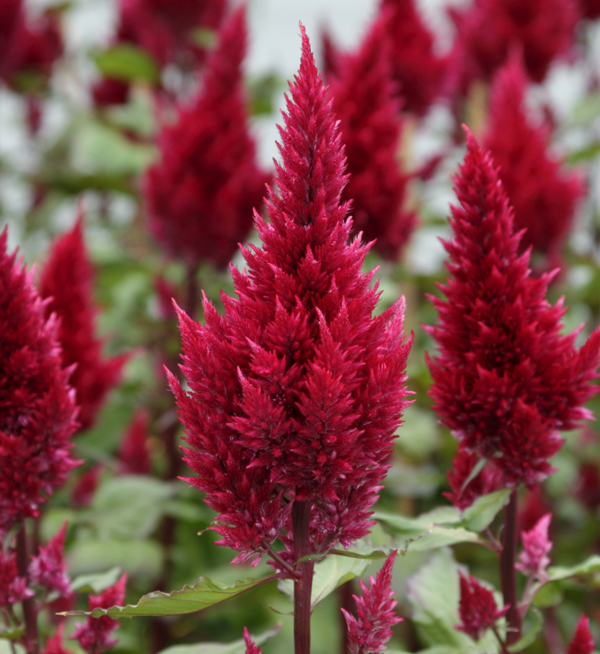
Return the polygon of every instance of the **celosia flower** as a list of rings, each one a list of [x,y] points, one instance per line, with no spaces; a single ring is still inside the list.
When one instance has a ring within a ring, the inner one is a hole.
[[[524,550],[519,554],[519,561],[514,567],[529,576],[534,576],[541,581],[546,581],[548,577],[546,570],[551,561],[547,555],[552,547],[552,543],[549,539],[548,534],[549,525],[552,517],[551,514],[545,514],[531,530],[521,533],[521,538]]]
[[[86,251],[83,235],[81,215],[73,229],[54,242],[50,256],[42,273],[39,286],[42,297],[47,298],[46,315],[55,312],[60,319],[58,337],[62,350],[62,361],[64,366],[76,365],[69,381],[76,391],[76,401],[80,408],[78,418],[81,432],[92,426],[107,394],[120,380],[122,367],[128,357],[122,355],[108,359],[102,359],[102,341],[95,337],[95,318],[97,311],[93,299],[93,283],[94,271]]]
[[[24,15],[22,8],[22,0],[4,0],[0,4],[0,79],[6,80],[12,73],[16,66],[18,59],[21,46],[19,35],[23,28]]]
[[[600,329],[596,330],[578,352],[573,345],[577,334],[561,335],[562,301],[551,307],[545,299],[550,275],[532,279],[528,266],[528,253],[518,255],[519,234],[514,234],[512,213],[490,156],[482,151],[469,132],[465,162],[455,181],[460,207],[453,207],[451,222],[455,238],[444,245],[451,259],[447,266],[451,275],[447,285],[440,287],[447,300],[431,298],[439,313],[439,324],[425,329],[437,340],[440,355],[428,361],[433,379],[431,393],[437,413],[466,450],[494,460],[510,485],[522,482],[533,489],[552,470],[547,460],[558,451],[562,443],[556,429],[572,430],[592,414],[581,405],[598,390],[591,382],[597,377],[600,343]]]
[[[476,578],[470,575],[466,577],[459,571],[460,583],[459,616],[462,623],[454,627],[464,632],[477,642],[485,633],[491,627],[507,612],[509,607],[498,609],[497,605],[492,592],[480,584]]]
[[[244,626],[243,632],[244,640],[246,644],[246,654],[261,654],[261,649],[255,644],[250,635],[247,628]]]
[[[370,577],[370,589],[360,580],[360,584],[363,596],[359,597],[353,595],[357,606],[358,620],[343,608],[341,609],[347,622],[348,630],[348,642],[350,654],[381,654],[385,649],[385,645],[391,637],[393,625],[403,620],[395,614],[394,608],[398,603],[392,598],[395,593],[391,588],[393,563],[398,552],[394,551],[388,558],[375,578]]]
[[[67,566],[64,560],[64,546],[67,523],[65,521],[59,531],[46,545],[39,548],[39,555],[33,556],[29,565],[28,572],[31,583],[44,588],[49,592],[56,592],[63,597],[67,597],[72,593],[69,578],[67,574]]]
[[[463,510],[469,506],[479,497],[498,490],[504,487],[504,479],[500,471],[494,466],[493,461],[488,461],[485,466],[480,472],[470,479],[475,467],[480,460],[476,453],[468,452],[459,446],[453,461],[453,468],[447,474],[452,492],[443,493],[458,509]]]
[[[148,445],[149,431],[149,418],[148,413],[141,409],[136,411],[122,439],[118,454],[118,458],[120,465],[120,471],[124,474],[149,474],[152,466]]]
[[[387,14],[386,25],[392,48],[392,63],[393,77],[398,85],[398,92],[402,100],[402,110],[423,116],[432,104],[442,93],[447,64],[447,59],[435,53],[433,45],[433,36],[423,23],[414,0],[381,0],[381,13]]]
[[[182,259],[191,267],[208,260],[220,268],[227,266],[241,241],[245,240],[252,226],[252,209],[260,205],[267,176],[257,168],[254,143],[249,135],[246,103],[241,69],[246,47],[246,28],[243,8],[238,8],[225,23],[220,33],[219,45],[210,58],[199,94],[189,107],[180,109],[176,124],[164,127],[159,138],[161,159],[148,170],[143,184],[151,232],[172,257]]]
[[[0,363],[0,534],[25,518],[39,515],[39,505],[65,480],[67,473],[78,464],[71,457],[70,437],[77,427],[74,392],[68,384],[69,371],[62,368],[60,351],[57,341],[57,324],[54,318],[45,319],[45,306],[34,287],[31,275],[15,261],[16,254],[8,255],[6,249],[8,233],[6,228],[0,236]]]
[[[102,464],[98,464],[85,471],[81,474],[74,487],[71,496],[72,503],[76,507],[86,507],[90,504],[99,482],[99,478],[103,468]]]
[[[350,177],[342,198],[352,200],[354,231],[363,233],[366,240],[377,239],[374,248],[386,259],[397,260],[416,223],[415,214],[403,209],[408,178],[400,173],[398,155],[401,125],[399,115],[399,102],[394,96],[394,84],[391,79],[390,44],[386,29],[387,19],[385,14],[373,25],[357,54],[344,58],[336,79],[332,84],[333,110],[340,123]]]
[[[110,636],[119,626],[119,622],[104,615],[98,618],[87,617],[85,623],[80,623],[70,638],[78,641],[81,648],[88,654],[99,654],[112,647],[119,641]],[[88,596],[89,611],[99,608],[109,608],[123,604],[125,597],[125,587],[128,575],[124,573],[116,583],[96,596]]]
[[[24,600],[34,595],[33,591],[27,587],[27,580],[23,577],[18,576],[15,554],[4,552],[0,547],[0,607],[10,608],[15,604]]]
[[[546,129],[532,124],[524,100],[527,82],[520,58],[514,55],[498,73],[494,81],[490,103],[491,113],[482,147],[489,150],[495,164],[499,170],[499,176],[514,210],[514,225],[516,231],[525,230],[521,238],[520,252],[531,246],[535,252],[545,255],[552,266],[560,262],[560,251],[572,228],[575,208],[585,189],[580,176],[566,171],[557,157],[551,154],[549,147],[549,135]]]
[[[347,244],[352,224],[340,199],[345,182],[343,153],[337,126],[304,32],[301,68],[290,88],[280,150],[284,162],[276,166],[278,194],[272,188],[267,203],[270,223],[255,216],[263,247],[243,249],[249,272],[232,271],[238,300],[222,295],[226,314],[221,317],[205,298],[203,326],[179,312],[184,355],[182,369],[192,393],[186,394],[173,374],[170,379],[190,446],[185,461],[199,476],[188,481],[207,494],[207,503],[218,512],[216,530],[223,535],[222,543],[242,552],[241,560],[260,552],[284,530],[291,533],[290,511],[296,501],[310,505],[310,544],[317,550],[340,542],[345,546],[369,532],[370,508],[377,497],[405,402],[405,366],[410,343],[402,341],[404,298],[380,316],[372,316],[379,295],[371,285],[374,275],[360,272],[368,248],[356,240]]]
[[[43,654],[73,654],[72,650],[68,650],[63,647],[63,637],[64,623],[62,623],[58,626],[56,634],[47,640],[45,647],[43,650]]]
[[[590,511],[595,511],[600,505],[600,471],[597,464],[592,462],[585,462],[580,465],[577,477],[576,486],[573,493],[582,504]]]
[[[567,654],[591,654],[594,650],[594,642],[589,629],[589,619],[583,614],[577,626],[575,635],[568,649]]]

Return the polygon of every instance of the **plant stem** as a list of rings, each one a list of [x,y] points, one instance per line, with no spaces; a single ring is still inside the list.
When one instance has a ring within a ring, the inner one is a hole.
[[[34,598],[28,598],[22,602],[25,627],[24,646],[28,654],[39,654],[39,640],[37,624],[37,615],[34,600]],[[29,557],[27,543],[27,536],[24,522],[20,528],[17,535],[17,565],[19,576],[24,578],[29,582],[28,573],[28,569]]]
[[[310,654],[310,631],[311,595],[314,565],[314,561],[310,560],[297,564],[298,577],[294,582],[294,638],[295,654]],[[309,554],[309,530],[311,506],[311,502],[301,502],[295,501],[292,511],[292,518],[295,556],[296,561]]]
[[[335,590],[339,600],[340,608],[343,608],[350,613],[354,613],[356,606],[353,598],[354,580],[350,579]],[[340,640],[340,654],[347,654],[349,650],[349,641],[348,628],[344,614],[340,610],[339,614],[341,635]]]
[[[510,645],[519,640],[521,633],[521,619],[517,599],[516,576],[515,564],[517,545],[517,512],[518,492],[516,488],[512,491],[505,513],[505,520],[500,559],[500,567],[501,583],[504,605],[509,607],[506,617],[507,623],[507,631],[506,644]]]

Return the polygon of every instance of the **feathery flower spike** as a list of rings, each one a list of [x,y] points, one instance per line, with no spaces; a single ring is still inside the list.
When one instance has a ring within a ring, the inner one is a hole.
[[[64,623],[60,623],[55,634],[55,635],[48,639],[42,654],[73,654],[72,650],[66,650],[63,645],[63,637]]]
[[[546,570],[550,563],[550,559],[547,555],[552,547],[552,542],[549,540],[548,533],[549,526],[552,516],[551,514],[545,514],[532,529],[521,533],[521,538],[524,548],[519,556],[519,560],[515,567],[527,575],[533,575],[539,580],[543,582],[548,579]]]
[[[246,646],[246,654],[261,654],[261,649],[255,644],[250,635],[247,628],[245,626],[243,630],[243,635]]]
[[[569,646],[567,654],[592,654],[594,647],[594,642],[589,627],[589,621],[586,615],[583,614],[577,626],[575,635]]]
[[[459,571],[460,583],[459,616],[461,621],[455,628],[464,632],[477,642],[491,626],[508,611],[508,607],[498,609],[492,592],[480,584],[476,578],[470,575],[466,577]]]
[[[64,546],[67,522],[64,522],[61,528],[57,533],[46,545],[39,548],[39,555],[33,556],[29,565],[28,572],[31,583],[44,588],[49,592],[56,592],[62,597],[67,597],[71,595],[70,581],[67,572],[67,566],[64,560]]]
[[[148,443],[149,434],[149,417],[147,411],[140,409],[135,411],[131,421],[122,439],[118,454],[118,458],[120,465],[120,472],[123,474],[150,474],[152,465]]]
[[[270,223],[254,215],[263,246],[243,249],[248,272],[231,269],[238,299],[222,295],[226,315],[220,316],[208,301],[204,300],[205,324],[200,326],[180,310],[184,373],[192,393],[186,393],[172,373],[169,377],[187,436],[186,462],[199,476],[188,481],[207,495],[207,503],[218,512],[216,528],[225,544],[241,552],[237,560],[257,556],[284,531],[292,533],[290,515],[294,502],[311,503],[310,542],[315,549],[340,543],[345,546],[369,532],[370,508],[378,496],[401,415],[406,405],[405,369],[410,343],[403,338],[404,298],[380,316],[372,316],[379,295],[371,285],[374,275],[360,272],[368,248],[356,240],[347,244],[352,224],[340,199],[345,182],[343,152],[333,113],[314,61],[307,36],[302,29],[302,57],[299,72],[291,86],[279,145],[283,164],[276,164],[278,192],[271,188],[266,201]]]
[[[532,279],[528,265],[529,253],[518,254],[520,233],[514,234],[512,213],[490,156],[481,150],[472,135],[468,132],[466,160],[454,182],[460,206],[452,208],[453,241],[443,243],[451,258],[447,265],[450,275],[447,285],[439,287],[447,300],[431,298],[439,314],[438,325],[425,328],[437,342],[439,354],[428,362],[433,380],[431,391],[435,409],[443,422],[454,434],[465,450],[490,458],[505,475],[508,486],[522,482],[532,489],[552,471],[548,459],[557,452],[563,442],[556,431],[573,429],[592,414],[581,406],[599,389],[591,383],[596,378],[600,349],[600,329],[596,330],[579,351],[573,346],[577,333],[562,337],[560,317],[565,313],[561,300],[553,307],[545,299],[550,275]]]
[[[0,548],[0,608],[12,608],[13,605],[26,599],[34,595],[34,591],[27,587],[27,580],[23,577],[19,577],[16,562],[16,554],[9,552],[5,552]]]
[[[354,232],[362,232],[367,241],[376,240],[374,249],[386,259],[397,260],[416,223],[416,216],[402,207],[406,198],[408,178],[400,173],[398,155],[401,127],[399,112],[400,101],[394,96],[390,55],[391,46],[386,27],[388,17],[385,12],[371,28],[358,52],[344,58],[331,88],[334,113],[339,120],[347,161],[347,172],[351,175],[342,197],[352,201]]]
[[[361,581],[359,582],[363,593],[362,597],[353,596],[357,606],[358,620],[345,609],[341,609],[347,622],[350,654],[382,654],[385,650],[385,645],[391,637],[393,625],[403,620],[395,614],[394,608],[398,603],[392,598],[395,593],[391,588],[393,563],[398,552],[394,551],[388,558],[375,578],[370,577],[370,589]]]
[[[70,371],[62,368],[57,338],[58,325],[54,317],[45,318],[45,305],[33,285],[31,274],[16,261],[16,252],[9,256],[6,249],[8,232],[7,228],[0,235],[0,374],[0,535],[25,518],[39,515],[39,505],[63,483],[69,471],[78,464],[71,457],[72,444],[69,439],[77,427],[76,417],[75,394],[68,381]]]
[[[64,366],[76,365],[69,381],[76,392],[76,401],[79,407],[78,420],[80,426],[79,431],[84,431],[92,426],[108,392],[119,382],[122,368],[128,356],[123,355],[104,360],[102,356],[102,341],[94,337],[96,309],[93,299],[93,284],[94,270],[87,253],[83,235],[83,218],[81,212],[73,229],[55,241],[49,258],[43,270],[39,286],[41,296],[47,299],[46,314],[56,313],[60,320],[58,334],[62,352],[62,362]]]
[[[246,239],[252,226],[252,209],[261,205],[265,184],[269,177],[257,167],[254,143],[250,136],[241,67],[246,48],[246,31],[244,8],[240,7],[225,22],[219,34],[219,44],[210,57],[200,92],[188,108],[180,108],[177,123],[163,127],[159,140],[161,159],[147,171],[143,185],[151,232],[170,256],[184,260],[188,266],[195,266],[204,261],[211,261],[216,267],[225,268],[236,251],[238,244]]]

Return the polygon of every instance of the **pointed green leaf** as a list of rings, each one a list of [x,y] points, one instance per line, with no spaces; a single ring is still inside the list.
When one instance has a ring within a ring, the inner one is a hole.
[[[20,625],[16,627],[8,627],[0,626],[0,639],[3,639],[13,641],[17,641],[21,639],[25,632],[25,628],[24,625]]]
[[[94,574],[80,575],[71,582],[71,590],[75,592],[97,594],[115,584],[121,575],[122,571],[120,567],[115,567],[106,572]]]
[[[120,44],[98,53],[94,57],[95,63],[102,74],[108,77],[125,81],[145,81],[155,85],[159,80],[160,76],[159,69],[155,61],[146,51],[131,44]]]
[[[508,503],[512,489],[504,489],[479,497],[474,501],[472,505],[466,508],[463,512],[461,525],[470,531],[480,532],[488,527],[497,515],[502,509]]]
[[[190,645],[182,645],[170,647],[158,653],[161,654],[245,654],[246,650],[246,645],[244,639],[240,639],[233,642],[225,644],[219,643],[202,643]],[[276,635],[280,629],[280,625],[269,630],[258,636],[252,636],[253,641],[259,646],[269,639]]]
[[[570,567],[558,566],[551,566],[548,570],[548,577],[549,581],[555,581],[583,575],[589,575],[600,571],[600,555],[593,555],[581,563]]]

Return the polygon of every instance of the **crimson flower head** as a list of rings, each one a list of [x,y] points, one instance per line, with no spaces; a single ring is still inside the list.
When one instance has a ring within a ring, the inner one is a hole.
[[[143,184],[151,231],[170,256],[183,260],[191,267],[208,260],[221,269],[226,267],[241,241],[245,240],[252,226],[252,210],[261,204],[265,183],[268,178],[257,166],[254,143],[249,134],[247,114],[241,67],[246,47],[246,28],[243,8],[239,8],[228,19],[221,30],[219,45],[210,58],[199,94],[188,108],[180,108],[177,123],[163,128],[159,141],[161,159],[148,170]]]
[[[39,506],[65,479],[69,471],[78,464],[71,457],[72,444],[69,439],[77,427],[76,417],[75,394],[68,382],[70,371],[63,368],[57,337],[58,327],[55,317],[45,318],[45,304],[33,286],[32,277],[16,260],[16,252],[9,256],[6,249],[8,233],[6,228],[0,236],[0,368],[0,534],[22,520],[39,514]]]
[[[39,554],[32,557],[28,570],[29,577],[32,583],[45,589],[49,592],[56,592],[62,597],[67,597],[72,594],[70,583],[66,570],[67,566],[64,560],[64,548],[66,529],[66,521],[58,532],[46,545],[39,548]]]
[[[592,414],[581,406],[598,390],[593,384],[600,354],[600,329],[596,330],[579,351],[573,346],[577,333],[562,336],[560,319],[565,311],[561,301],[552,307],[545,298],[550,275],[532,279],[528,265],[529,253],[518,254],[520,235],[513,232],[513,215],[496,170],[489,155],[481,150],[472,135],[468,132],[466,160],[454,182],[460,206],[452,208],[453,241],[443,243],[451,258],[447,265],[450,275],[447,285],[439,287],[447,300],[431,298],[439,313],[438,324],[427,329],[437,342],[439,354],[428,362],[433,380],[431,392],[436,412],[466,450],[493,461],[505,475],[508,486],[522,482],[532,489],[552,471],[548,459],[557,452],[562,443],[557,429],[572,430]]]
[[[246,646],[246,654],[261,654],[261,649],[255,644],[250,635],[247,628],[244,626],[243,635]]]
[[[72,650],[68,650],[64,648],[63,643],[63,638],[64,622],[58,625],[56,633],[46,641],[45,647],[43,650],[43,654],[73,654]]]
[[[122,438],[118,454],[118,458],[120,465],[120,470],[122,474],[150,474],[152,465],[148,443],[149,435],[149,418],[148,413],[144,410],[140,409],[135,412],[131,421]]]
[[[382,654],[385,650],[385,645],[391,637],[393,625],[403,620],[395,614],[394,608],[398,603],[392,598],[395,593],[391,588],[393,563],[398,552],[394,551],[388,558],[375,578],[370,577],[370,589],[360,580],[359,582],[363,593],[362,597],[353,596],[357,606],[358,620],[345,609],[341,609],[347,622],[349,649],[350,654]]]
[[[459,571],[460,581],[459,615],[461,622],[455,628],[464,632],[477,642],[494,623],[507,612],[509,607],[498,609],[492,592],[480,584],[476,578],[470,575],[466,577]]]
[[[589,628],[589,619],[583,614],[577,626],[575,635],[568,648],[567,654],[591,654],[594,650],[594,643],[592,635]]]
[[[239,560],[259,554],[284,531],[291,533],[290,513],[295,501],[310,507],[310,541],[315,550],[341,542],[344,546],[369,532],[369,510],[377,497],[405,402],[405,366],[410,344],[403,339],[404,298],[382,315],[372,316],[379,295],[372,285],[374,274],[360,272],[368,248],[356,240],[348,243],[352,225],[340,197],[346,181],[340,135],[304,30],[300,70],[291,86],[279,145],[283,163],[276,164],[277,192],[272,188],[266,201],[270,222],[254,215],[263,246],[243,249],[248,271],[231,270],[238,299],[222,295],[226,315],[219,315],[212,304],[204,300],[205,325],[198,324],[180,311],[184,373],[191,391],[187,394],[173,375],[169,375],[187,437],[186,463],[199,475],[188,481],[207,494],[206,502],[218,512],[216,529],[224,536],[221,542],[241,552]]]
[[[34,591],[27,587],[27,578],[18,576],[16,560],[16,554],[12,552],[5,552],[0,548],[0,608],[11,608],[15,604],[33,596]]]
[[[531,530],[522,532],[521,537],[524,549],[519,556],[519,562],[514,566],[525,574],[534,576],[541,581],[546,581],[548,577],[546,571],[550,561],[548,553],[552,547],[552,543],[549,539],[548,534],[549,525],[551,520],[551,514],[545,514]]]
[[[504,481],[502,473],[494,466],[492,462],[488,462],[478,474],[473,475],[475,467],[480,460],[475,452],[470,452],[459,446],[453,461],[453,467],[447,474],[448,479],[452,492],[443,493],[458,509],[463,510],[469,506],[479,497],[496,491],[504,487]]]
[[[92,426],[107,394],[120,380],[122,367],[128,357],[119,356],[108,359],[102,357],[102,341],[95,337],[95,318],[97,311],[93,299],[93,286],[94,270],[87,253],[84,241],[81,215],[72,230],[55,241],[49,258],[42,273],[39,286],[42,297],[47,298],[46,315],[56,313],[60,320],[58,339],[62,349],[62,361],[64,366],[76,365],[69,381],[75,390],[77,403],[80,407],[78,417],[81,432]]]
[[[355,232],[363,232],[365,240],[377,240],[373,248],[387,259],[396,260],[414,228],[416,220],[415,214],[402,208],[406,194],[407,179],[399,170],[398,154],[401,128],[398,99],[394,95],[395,86],[391,76],[390,54],[391,46],[386,27],[387,17],[385,13],[372,27],[358,52],[343,59],[337,77],[331,87],[334,112],[339,120],[347,161],[347,171],[351,174],[342,199],[352,199],[353,221]]]
[[[520,57],[513,55],[499,71],[493,83],[490,106],[491,111],[486,133],[483,140],[483,147],[489,151],[499,171],[500,178],[514,210],[514,220],[515,230],[524,230],[520,244],[520,252],[529,247],[547,258],[551,265],[559,262],[561,249],[572,228],[576,206],[584,191],[584,185],[579,175],[567,172],[561,168],[561,161],[549,151],[549,135],[544,127],[532,125],[525,104],[527,81]]]

